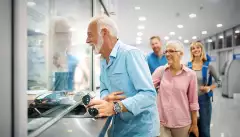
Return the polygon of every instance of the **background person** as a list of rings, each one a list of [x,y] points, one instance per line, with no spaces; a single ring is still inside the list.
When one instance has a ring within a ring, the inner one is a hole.
[[[190,51],[191,57],[190,61],[187,65],[196,72],[198,81],[198,97],[200,109],[199,112],[200,119],[199,117],[199,133],[200,137],[210,137],[210,128],[211,120],[212,108],[211,99],[212,93],[211,93],[216,86],[221,86],[221,82],[214,68],[210,63],[209,56],[207,56],[204,49],[202,44],[199,42],[193,42],[190,47]],[[216,81],[219,83],[217,85],[209,83],[211,80],[212,75]]]
[[[167,64],[167,60],[165,56],[166,55],[163,55],[162,49],[162,45],[161,40],[159,36],[152,36],[150,39],[151,48],[153,49],[153,52],[148,55],[147,59],[150,71],[151,71],[151,75],[155,70],[155,69],[159,67],[160,66]]]

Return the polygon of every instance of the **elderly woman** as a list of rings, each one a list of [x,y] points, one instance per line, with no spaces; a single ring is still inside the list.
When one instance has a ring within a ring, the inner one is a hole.
[[[182,43],[178,41],[169,41],[166,45],[166,50],[164,53],[166,56],[169,65],[159,67],[155,71],[152,76],[154,85],[158,90],[158,99],[157,101],[160,118],[161,128],[161,133],[160,137],[188,137],[189,133],[193,133],[198,137],[197,116],[197,111],[199,110],[197,88],[197,78],[196,73],[192,70],[186,67],[185,65],[181,64],[181,59],[183,55],[184,48]]]

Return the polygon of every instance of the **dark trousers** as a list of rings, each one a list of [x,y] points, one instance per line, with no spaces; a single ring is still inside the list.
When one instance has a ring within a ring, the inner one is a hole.
[[[211,98],[206,94],[199,96],[199,108],[200,106],[199,115],[200,116],[198,122],[199,133],[199,137],[210,137],[210,126],[211,122],[212,108]]]

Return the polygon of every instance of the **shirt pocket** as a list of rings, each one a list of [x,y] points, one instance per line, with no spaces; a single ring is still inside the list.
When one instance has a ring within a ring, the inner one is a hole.
[[[126,76],[127,74],[123,71],[115,71],[113,72],[108,76],[110,81],[110,84],[112,92],[119,91],[123,91],[124,89],[124,87],[126,87],[124,80],[126,80]]]

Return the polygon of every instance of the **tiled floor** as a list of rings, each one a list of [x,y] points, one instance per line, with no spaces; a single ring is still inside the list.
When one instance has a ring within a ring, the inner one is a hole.
[[[240,137],[240,133],[239,135],[240,129],[240,99],[233,99],[223,98],[221,95],[221,89],[217,89],[215,92],[214,97],[213,108],[211,133],[212,137]]]

